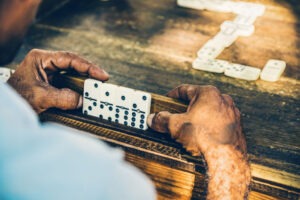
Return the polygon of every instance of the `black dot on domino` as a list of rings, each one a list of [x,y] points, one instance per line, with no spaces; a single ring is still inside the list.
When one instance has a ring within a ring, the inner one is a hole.
[[[134,121],[133,123],[132,121],[131,126],[133,126],[134,128],[135,124]]]
[[[127,120],[128,120],[128,116],[124,116],[124,119]]]
[[[136,115],[135,111],[134,113],[133,111],[132,116],[135,117]]]
[[[144,124],[144,120],[142,118],[140,121],[141,124]]]
[[[89,113],[85,110],[84,113],[86,115]]]
[[[118,118],[119,118],[119,114],[115,114],[115,117]]]
[[[141,130],[142,129],[145,127],[142,125],[139,126]]]
[[[145,101],[148,99],[146,98],[148,97],[144,96],[141,98]]]
[[[99,118],[102,119],[103,119],[103,115],[99,115]]]
[[[104,94],[107,96],[109,96],[110,93],[108,91]]]
[[[123,101],[126,99],[124,95],[122,95],[121,98]]]
[[[146,117],[143,115],[140,116],[142,120],[143,119]]]
[[[101,103],[100,108],[103,109],[104,107],[103,103],[102,105]]]
[[[116,121],[114,122],[119,123],[119,120],[117,119],[114,120]]]
[[[136,120],[137,119],[133,117],[131,120],[131,121],[135,122]]]
[[[89,96],[89,93],[87,92],[85,92],[85,96]]]
[[[128,123],[127,120],[126,122],[125,120],[124,125],[126,125],[127,127]]]
[[[134,103],[133,106],[133,108],[137,108],[137,104]]]
[[[116,111],[118,113],[121,111],[117,108]]]
[[[113,109],[112,105],[111,107],[110,105],[109,110],[112,111]]]
[[[92,105],[97,106],[97,103],[95,102],[92,103],[94,104]]]
[[[88,110],[90,110],[91,112],[92,108],[91,106],[90,106],[88,106]]]
[[[110,117],[108,117],[108,121],[111,121],[113,119]]]
[[[98,84],[96,82],[94,85],[95,88],[98,88]]]
[[[126,109],[125,114],[126,115],[130,114],[129,113]]]

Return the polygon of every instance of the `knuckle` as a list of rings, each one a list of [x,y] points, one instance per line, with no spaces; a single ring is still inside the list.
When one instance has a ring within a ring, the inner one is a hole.
[[[193,93],[194,93],[195,89],[195,87],[191,85],[190,84],[187,88],[187,94],[190,95]]]
[[[218,93],[220,92],[215,86],[209,85],[205,87],[207,88],[206,89],[211,92]]]
[[[156,122],[160,122],[164,120],[165,117],[164,116],[168,113],[166,111],[162,111],[158,113],[157,113],[155,118]]]
[[[58,98],[60,102],[61,106],[61,109],[65,110],[71,108],[75,108],[77,105],[76,96],[74,92],[70,89],[66,88],[62,89],[61,90],[61,96],[59,97]]]
[[[227,100],[225,101],[229,101],[227,102],[232,104],[233,102],[233,100],[231,96],[227,94],[223,94],[223,97]]]
[[[38,107],[43,107],[47,108],[48,107],[47,100],[48,99],[47,96],[47,91],[45,91],[45,89],[41,87],[34,87],[32,90],[32,104],[33,104]]]
[[[220,91],[214,86],[208,85],[210,86],[206,86],[206,93],[209,95],[213,97],[217,97],[221,95]]]
[[[66,56],[71,58],[78,57],[78,55],[72,52],[66,51],[63,52]]]
[[[165,116],[169,115],[168,114],[168,112],[164,111],[157,113],[156,114],[153,120],[153,125],[154,129],[159,130],[157,131],[165,132],[169,130],[165,130],[167,126],[169,123],[169,118]]]
[[[40,54],[41,50],[37,49],[33,49],[29,51],[28,56],[36,56]]]

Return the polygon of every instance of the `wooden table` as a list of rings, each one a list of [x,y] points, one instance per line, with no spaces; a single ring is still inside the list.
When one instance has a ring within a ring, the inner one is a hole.
[[[215,85],[223,92],[231,95],[242,113],[244,131],[246,135],[249,154],[256,185],[250,195],[251,199],[274,199],[278,198],[289,199],[298,199],[300,191],[300,141],[299,90],[300,42],[299,31],[300,10],[298,1],[283,1],[261,0],[254,1],[266,5],[267,9],[264,15],[255,21],[255,33],[249,37],[241,37],[221,54],[219,58],[246,65],[262,68],[268,59],[281,59],[287,62],[287,68],[279,81],[274,83],[259,80],[252,82],[230,78],[223,75],[200,71],[192,69],[191,63],[196,57],[196,52],[204,43],[218,32],[222,21],[234,19],[235,14],[193,10],[177,7],[175,0],[152,1],[128,0],[118,0],[105,2],[97,0],[90,0],[71,3],[38,21],[31,29],[17,57],[10,67],[15,67],[17,63],[21,61],[30,49],[36,48],[73,51],[102,66],[111,76],[109,82],[162,95],[181,83]],[[159,198],[174,199],[205,198],[204,168],[197,169],[196,161],[179,159],[177,164],[175,161],[162,162],[155,160],[144,151],[138,153],[126,146],[126,142],[119,145],[109,140],[111,144],[123,147],[127,152],[127,159],[146,172],[154,181],[158,189]],[[260,181],[273,186],[269,190],[257,185]],[[143,138],[142,133],[135,135],[135,139]],[[171,143],[175,149],[182,149],[177,144]],[[188,167],[178,167],[184,161]],[[167,179],[170,175],[173,182]]]

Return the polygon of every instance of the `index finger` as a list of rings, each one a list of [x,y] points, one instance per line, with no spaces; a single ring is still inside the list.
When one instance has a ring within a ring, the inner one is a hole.
[[[43,66],[44,67],[51,71],[57,71],[58,69],[65,70],[69,69],[73,69],[78,72],[81,73],[89,75],[92,78],[94,78],[98,80],[104,81],[108,80],[109,76],[107,72],[106,72],[102,69],[94,64],[84,59],[73,53],[62,51],[50,51],[38,50],[34,50],[34,53],[39,54],[42,59],[41,59]]]

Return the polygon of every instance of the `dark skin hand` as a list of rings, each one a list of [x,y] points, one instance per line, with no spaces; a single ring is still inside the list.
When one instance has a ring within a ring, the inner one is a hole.
[[[51,85],[51,77],[53,73],[62,70],[74,70],[82,74],[85,74],[92,78],[102,81],[108,80],[109,76],[106,72],[97,66],[80,57],[75,54],[69,52],[55,51],[47,51],[34,49],[30,51],[11,77],[8,81],[8,84],[12,86],[15,90],[25,98],[36,112],[40,113],[50,108],[59,108],[65,110],[78,108],[82,106],[82,96],[74,91],[66,88],[58,89]]]
[[[248,193],[248,188],[251,178],[249,165],[247,161],[245,136],[243,135],[240,123],[240,112],[235,106],[231,97],[225,94],[221,94],[219,90],[211,86],[182,85],[167,93],[168,97],[184,100],[190,102],[186,113],[174,114],[165,111],[149,115],[148,120],[148,125],[153,129],[159,132],[166,133],[170,133],[175,140],[182,144],[185,149],[194,155],[198,155],[202,154],[207,162],[209,179],[208,188],[208,194],[207,199],[247,199]]]

